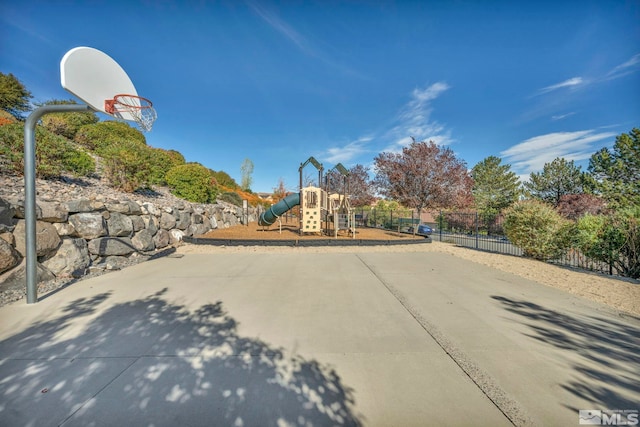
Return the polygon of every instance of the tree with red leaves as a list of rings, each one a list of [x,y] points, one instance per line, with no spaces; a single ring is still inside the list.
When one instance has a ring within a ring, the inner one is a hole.
[[[450,148],[438,146],[432,141],[426,142],[422,141],[418,142],[412,137],[413,142],[402,149],[401,153],[384,152],[379,154],[374,160],[375,164],[376,176],[374,181],[381,194],[397,201],[406,206],[417,210],[420,215],[423,209],[461,208],[470,205],[473,199],[471,190],[473,182],[468,170],[466,162],[456,157],[455,153]]]
[[[605,200],[597,196],[590,194],[583,193],[581,194],[570,194],[561,196],[557,208],[556,208],[559,213],[566,218],[574,220],[578,219],[586,214],[597,215],[606,213],[607,208]]]

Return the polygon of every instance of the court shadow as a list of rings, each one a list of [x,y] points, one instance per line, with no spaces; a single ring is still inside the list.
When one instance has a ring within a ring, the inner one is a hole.
[[[244,426],[323,425],[360,426],[362,417],[354,414],[354,391],[343,384],[337,372],[331,367],[272,346],[259,339],[239,336],[237,322],[226,312],[221,302],[204,305],[195,311],[170,303],[163,298],[165,290],[142,299],[110,306],[106,304],[109,293],[70,302],[60,317],[39,323],[0,342],[0,414],[0,418],[11,425],[135,425]]]
[[[523,322],[531,331],[526,335],[547,345],[572,353],[567,359],[573,372],[572,380],[559,386],[570,393],[591,403],[593,408],[612,409],[636,409],[640,398],[640,384],[637,379],[640,366],[640,322],[632,317],[628,323],[597,316],[582,316],[578,317],[551,310],[531,302],[511,299],[501,296],[491,296],[510,312],[522,316]],[[577,412],[580,408],[575,408],[566,404],[564,406]]]

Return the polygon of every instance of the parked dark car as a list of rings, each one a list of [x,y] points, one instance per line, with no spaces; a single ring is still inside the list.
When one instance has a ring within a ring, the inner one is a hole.
[[[431,227],[425,224],[419,224],[418,227],[416,234],[421,235],[431,235],[433,231]],[[413,227],[409,227],[408,231],[409,233],[413,233]]]

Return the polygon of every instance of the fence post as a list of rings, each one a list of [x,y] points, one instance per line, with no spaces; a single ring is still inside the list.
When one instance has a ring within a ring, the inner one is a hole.
[[[479,247],[479,230],[478,217],[478,213],[476,210],[475,215],[475,248],[478,249]]]
[[[442,210],[440,210],[439,215],[439,236],[441,243],[442,241],[442,223],[443,221]]]
[[[612,243],[610,239],[608,244],[609,248],[609,271],[609,275],[613,275],[613,268],[612,249]]]
[[[393,210],[391,210],[390,213],[390,230],[393,230]]]

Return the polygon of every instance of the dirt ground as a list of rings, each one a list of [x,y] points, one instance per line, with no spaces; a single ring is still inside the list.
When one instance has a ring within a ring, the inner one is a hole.
[[[345,246],[293,247],[247,246],[219,246],[186,244],[177,249],[181,253],[280,252],[280,253],[301,252],[340,252],[344,253],[363,252],[440,252],[494,268],[532,280],[547,286],[554,287],[584,298],[604,304],[625,313],[640,316],[640,281],[615,277],[562,267],[521,257],[484,252],[456,246],[451,244],[433,241],[432,243],[384,246]],[[202,237],[229,239],[259,239],[264,240],[287,239],[316,239],[328,237],[319,235],[299,235],[296,222],[282,223],[282,233],[277,223],[268,228],[259,227],[255,222],[247,226],[238,226],[213,230]],[[357,228],[356,239],[407,240],[417,239],[424,240],[423,237],[370,228]],[[345,234],[338,239],[348,239],[353,237]]]
[[[299,223],[293,219],[283,220],[281,225],[277,222],[269,227],[258,226],[257,222],[252,222],[245,226],[236,226],[224,229],[215,229],[200,237],[219,239],[280,240],[306,240],[334,238],[334,234],[328,236],[318,233],[309,233],[301,235],[299,232]],[[347,239],[376,240],[424,240],[423,236],[414,236],[410,234],[372,228],[358,228],[357,226],[355,235],[346,231],[339,231],[337,238],[340,240]]]

